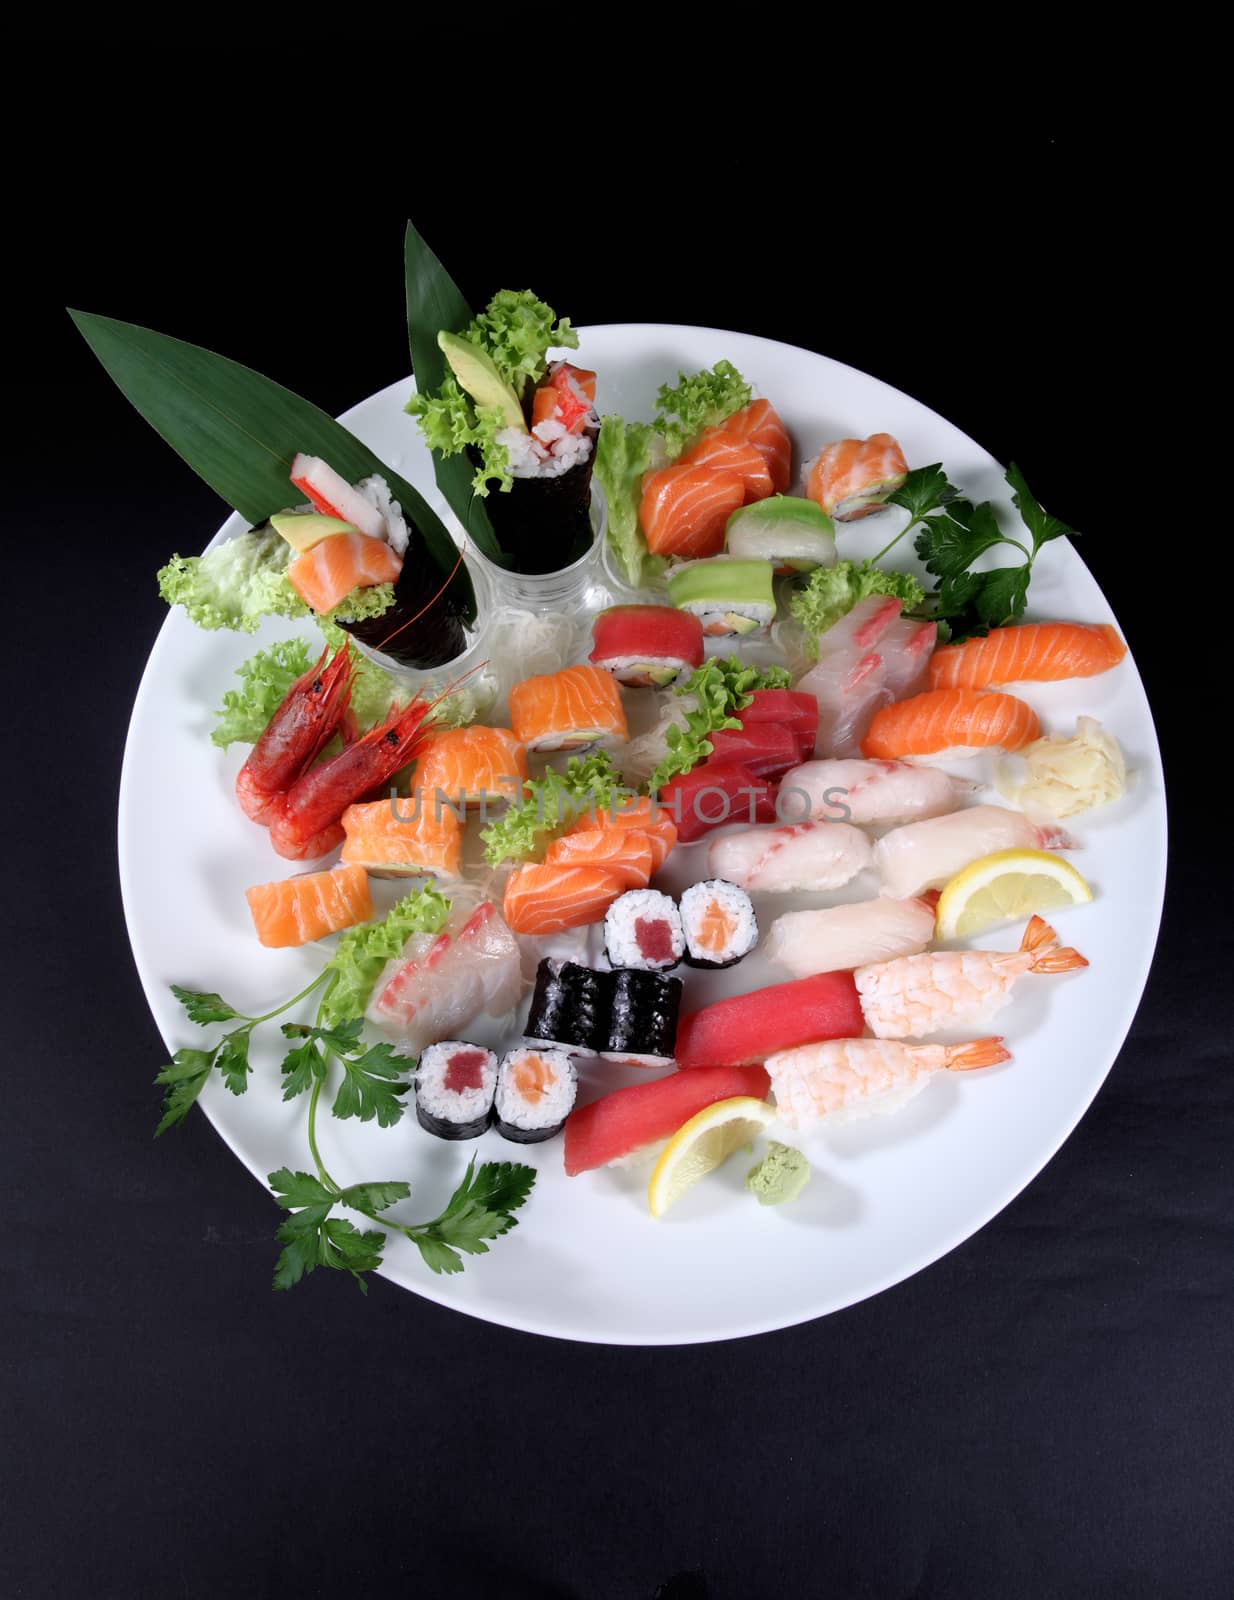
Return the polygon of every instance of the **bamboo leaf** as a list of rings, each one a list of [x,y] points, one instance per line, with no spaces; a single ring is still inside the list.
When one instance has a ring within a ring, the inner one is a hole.
[[[448,603],[468,619],[475,615],[474,593],[466,569],[458,564],[458,550],[443,524],[418,491],[337,421],[306,400],[259,373],[214,352],[134,324],[70,309],[70,316],[110,376],[145,419],[222,498],[250,523],[259,523],[297,498],[288,478],[296,451],[323,457],[350,482],[379,472],[402,507],[414,538],[406,559],[427,561],[445,578],[453,571]]]
[[[412,364],[419,393],[438,390],[445,376],[447,364],[437,343],[438,331],[464,332],[474,317],[458,286],[409,220],[405,237],[405,270],[408,334]],[[448,457],[435,450],[432,454],[437,483],[447,502],[478,547],[492,560],[502,562],[504,558],[482,497],[476,496],[472,484],[474,469],[464,454]]]

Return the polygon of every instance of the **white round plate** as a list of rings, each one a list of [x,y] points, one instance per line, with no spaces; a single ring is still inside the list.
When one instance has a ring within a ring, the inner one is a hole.
[[[760,1208],[741,1186],[749,1161],[736,1157],[655,1223],[646,1211],[646,1169],[564,1177],[560,1140],[523,1150],[490,1133],[466,1148],[428,1137],[409,1114],[392,1130],[321,1115],[318,1128],[326,1164],[340,1181],[406,1178],[413,1196],[392,1214],[412,1222],[436,1215],[469,1157],[531,1161],[539,1178],[515,1229],[455,1277],[433,1277],[409,1242],[391,1235],[382,1271],[396,1283],[449,1307],[514,1328],[579,1340],[626,1344],[678,1344],[731,1338],[793,1325],[855,1303],[915,1273],[976,1232],[1039,1172],[1079,1120],[1117,1056],[1143,991],[1157,935],[1166,871],[1166,809],[1157,737],[1139,675],[1130,659],[1099,678],[1023,688],[1048,731],[1072,730],[1077,713],[1094,715],[1120,739],[1135,779],[1122,801],[1074,820],[1078,864],[1094,888],[1095,902],[1060,913],[1058,931],[1091,961],[1083,974],[1026,981],[996,1024],[1015,1054],[1012,1065],[979,1074],[939,1077],[899,1115],[856,1123],[803,1141],[815,1175],[799,1201],[784,1208]],[[267,622],[258,636],[200,632],[177,610],[162,625],[137,696],[126,749],[119,818],[120,869],[128,927],[144,989],[168,1051],[202,1041],[169,993],[170,982],[216,991],[252,1014],[293,995],[321,966],[323,950],[265,951],[255,942],[243,890],[289,871],[234,803],[232,786],[244,749],[222,755],[210,743],[211,714],[249,653],[292,630]],[[930,409],[876,379],[813,353],[746,335],[689,327],[633,325],[583,329],[577,360],[599,371],[603,410],[650,418],[658,384],[726,357],[775,405],[793,435],[799,464],[830,439],[887,430],[899,439],[911,464],[940,461],[965,491],[1014,515],[998,463]],[[281,1040],[275,1024],[259,1031],[249,1092],[237,1098],[211,1080],[200,1104],[240,1160],[260,1180],[278,1167],[312,1168],[305,1140],[305,1099],[282,1103],[277,1070]],[[430,462],[403,407],[412,385],[404,380],[355,407],[342,419],[380,455],[436,500]],[[1054,542],[1039,557],[1029,599],[1032,617],[1115,621],[1098,586],[1068,542]],[[725,975],[687,975],[687,1005],[787,978],[756,956]],[[841,555],[869,556],[894,532],[893,512],[841,533]],[[698,850],[674,854],[672,887],[705,872]],[[280,1212],[270,1203],[271,1265]],[[1008,947],[1019,929],[982,942]],[[233,516],[220,536],[244,526]]]

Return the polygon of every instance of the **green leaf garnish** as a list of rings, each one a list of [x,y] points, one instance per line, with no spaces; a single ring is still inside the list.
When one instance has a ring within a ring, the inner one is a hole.
[[[731,655],[728,659],[712,658],[695,671],[686,682],[674,687],[677,696],[692,695],[697,702],[697,708],[685,712],[685,725],[671,725],[664,734],[668,750],[647,781],[648,792],[654,794],[673,777],[687,773],[714,751],[710,735],[722,729],[735,729],[741,726],[736,713],[750,705],[755,690],[789,687],[792,678],[786,669],[778,667],[756,668]]]
[[[805,631],[807,648],[812,657],[818,657],[818,637],[847,614],[860,601],[876,593],[898,598],[906,612],[923,605],[925,593],[920,583],[908,574],[886,571],[868,561],[859,563],[848,560],[837,562],[834,567],[816,567],[805,583],[793,590],[789,600],[789,610]]]
[[[510,805],[499,819],[482,830],[486,861],[495,866],[507,860],[525,860],[534,855],[540,843],[586,812],[607,813],[621,796],[631,794],[609,756],[599,751],[584,757],[570,757],[564,772],[549,768],[541,779],[525,781],[523,801]]]

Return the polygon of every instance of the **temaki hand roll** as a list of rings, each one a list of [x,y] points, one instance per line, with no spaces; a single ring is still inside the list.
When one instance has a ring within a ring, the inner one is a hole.
[[[560,1131],[573,1108],[577,1089],[575,1069],[567,1050],[519,1047],[503,1056],[498,1075],[495,1104],[497,1130],[505,1139],[524,1144],[545,1141]]]
[[[415,1101],[417,1120],[426,1131],[444,1139],[457,1140],[475,1138],[484,1132],[490,1121],[498,1076],[498,1059],[492,1052],[465,1041],[445,1041],[429,1046],[420,1056],[415,1077]]]

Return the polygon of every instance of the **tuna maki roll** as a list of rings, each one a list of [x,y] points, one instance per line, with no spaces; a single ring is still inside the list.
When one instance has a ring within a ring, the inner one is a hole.
[[[465,1041],[445,1041],[428,1046],[420,1056],[415,1079],[415,1103],[417,1119],[425,1130],[443,1139],[458,1140],[474,1138],[483,1133],[489,1124],[498,1077],[497,1057],[490,1051]]]
[[[506,1139],[523,1144],[539,1142],[552,1137],[561,1130],[574,1104],[577,1087],[576,1071],[567,1051],[553,1048],[518,1047],[504,1055],[498,1072],[495,1105],[497,1131]]]
[[[736,964],[757,946],[759,934],[753,904],[745,890],[723,878],[698,882],[683,893],[680,905],[685,940],[687,964],[698,968],[723,968]]]
[[[596,971],[578,964],[547,958],[540,962],[524,1037],[528,1039],[562,1047],[577,1053],[595,1054],[606,1040],[611,1001],[611,974]]]
[[[698,617],[706,637],[747,636],[765,630],[775,617],[772,562],[764,560],[739,560],[728,557],[716,557],[711,559],[684,562],[671,569],[668,576],[669,596],[674,606]]]
[[[659,1066],[671,1064],[674,1054],[683,987],[681,980],[656,972],[625,970],[613,973],[612,1009],[606,1046],[601,1053],[604,1058],[638,1066]]]
[[[604,926],[606,955],[612,967],[653,971],[668,970],[678,965],[686,949],[680,913],[672,898],[656,890],[646,889],[627,892],[614,901],[606,913]]]

